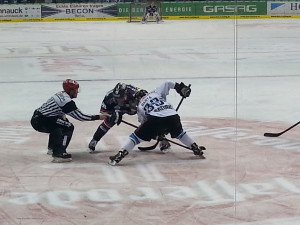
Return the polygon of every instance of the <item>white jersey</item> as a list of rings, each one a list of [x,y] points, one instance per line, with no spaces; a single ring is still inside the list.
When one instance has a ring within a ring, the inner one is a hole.
[[[149,115],[157,117],[165,117],[175,115],[177,114],[176,110],[173,107],[168,101],[167,103],[166,97],[169,93],[169,89],[174,89],[175,85],[175,82],[167,81],[162,84],[156,88],[156,89],[149,93],[141,99],[138,105],[137,113],[138,115],[138,121],[141,123],[145,122],[147,118]]]

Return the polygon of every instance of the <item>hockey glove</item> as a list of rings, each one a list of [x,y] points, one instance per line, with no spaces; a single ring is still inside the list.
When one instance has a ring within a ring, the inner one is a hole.
[[[100,120],[100,115],[92,115],[91,118],[92,121],[96,120]]]
[[[184,98],[189,97],[191,92],[191,88],[187,86],[182,82],[180,84],[178,83],[175,84],[175,87],[174,87],[177,92],[178,93]]]
[[[105,113],[100,114],[92,115],[91,118],[92,121],[97,120],[102,120],[106,119],[109,115]]]
[[[122,116],[123,114],[119,111],[115,110],[112,114],[110,118],[109,117],[109,122],[112,123],[119,125],[122,121]]]

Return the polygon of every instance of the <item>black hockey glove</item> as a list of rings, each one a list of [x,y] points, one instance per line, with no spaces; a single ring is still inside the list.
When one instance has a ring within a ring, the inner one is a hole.
[[[180,83],[176,83],[174,88],[177,92],[178,93],[184,98],[189,97],[191,92],[191,88],[187,86],[182,82],[179,84]]]
[[[100,120],[100,115],[92,115],[91,118],[92,121],[96,120]]]
[[[110,118],[109,117],[109,122],[112,123],[119,125],[122,121],[122,116],[123,114],[119,111],[115,110],[112,114]]]

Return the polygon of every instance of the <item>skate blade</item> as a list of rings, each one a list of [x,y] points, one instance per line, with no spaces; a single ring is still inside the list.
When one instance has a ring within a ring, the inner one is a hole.
[[[172,151],[170,150],[172,149],[168,148],[166,149],[161,149],[160,151],[165,154]]]
[[[53,157],[52,163],[60,163],[71,162],[72,160],[72,158],[68,158],[66,159]]]
[[[87,152],[93,154],[91,153],[95,153],[95,150],[91,149],[90,150],[88,147]]]
[[[108,164],[112,166],[115,166],[116,165],[116,161],[113,160],[109,160]]]
[[[200,155],[199,158],[201,159],[205,159],[207,158],[203,155]]]

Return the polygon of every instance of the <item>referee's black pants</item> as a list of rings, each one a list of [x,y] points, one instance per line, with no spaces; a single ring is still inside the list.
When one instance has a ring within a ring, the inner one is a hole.
[[[59,155],[63,153],[66,153],[66,149],[68,146],[71,140],[73,134],[74,128],[73,124],[71,123],[66,119],[65,120],[61,117],[57,116],[49,117],[43,116],[40,112],[36,110],[33,115],[31,119],[31,124],[32,126],[36,131],[49,134],[48,148],[52,149],[53,151],[53,155]]]

